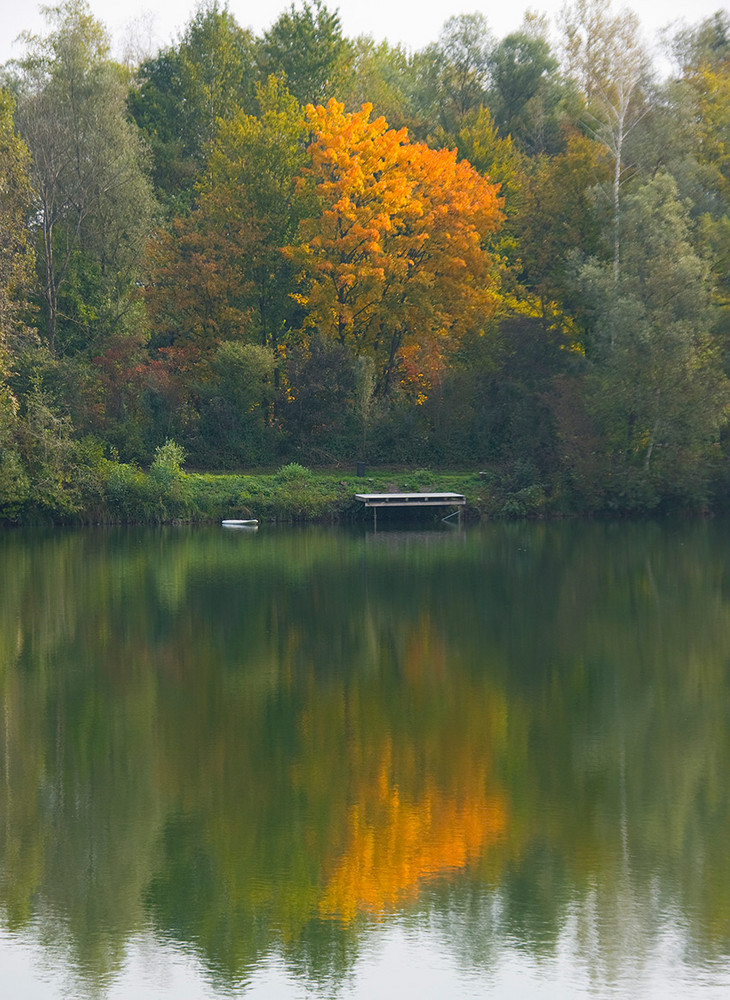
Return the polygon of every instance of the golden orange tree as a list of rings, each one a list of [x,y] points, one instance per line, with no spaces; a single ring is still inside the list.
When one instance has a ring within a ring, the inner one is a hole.
[[[345,113],[344,106],[333,100],[325,107],[308,107],[306,112],[313,139],[309,147],[309,162],[301,182],[315,194],[319,210],[300,223],[298,240],[288,251],[299,264],[304,285],[296,297],[306,310],[307,326],[376,361],[377,393],[388,396],[397,379],[417,385],[419,373],[426,382],[450,347],[466,330],[483,330],[496,309],[498,263],[488,244],[503,219],[498,188],[453,152],[410,142],[406,130],[392,131],[383,117],[372,120],[370,104],[355,113]],[[414,356],[423,362],[412,372]]]

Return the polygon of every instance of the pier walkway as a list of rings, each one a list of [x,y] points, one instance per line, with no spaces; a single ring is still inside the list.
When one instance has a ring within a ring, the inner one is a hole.
[[[373,525],[377,530],[377,508],[394,507],[456,507],[461,521],[461,508],[467,503],[464,495],[449,492],[429,493],[410,493],[356,494],[356,499],[373,509]]]

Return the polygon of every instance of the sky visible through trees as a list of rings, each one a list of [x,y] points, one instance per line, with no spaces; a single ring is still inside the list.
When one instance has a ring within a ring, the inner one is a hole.
[[[496,5],[477,0],[473,3],[447,4],[414,0],[374,0],[366,4],[351,0],[341,0],[333,9],[338,10],[345,33],[351,37],[364,34],[412,49],[420,48],[435,40],[443,22],[451,15],[480,11],[486,16],[494,33],[501,36],[518,28],[526,10],[532,10],[554,19],[563,6],[563,0],[546,0],[533,4]],[[107,27],[114,39],[114,49],[123,48],[130,35],[156,47],[173,42],[183,31],[195,8],[194,2],[180,4],[174,0],[134,0],[122,9],[111,0],[93,0],[91,10]],[[689,10],[684,0],[668,0],[660,4],[650,0],[635,0],[625,5],[637,13],[650,43],[658,31],[674,22],[698,20],[713,13],[718,7],[716,0],[698,0]],[[18,47],[13,41],[23,31],[37,32],[43,29],[42,3],[15,5],[7,3],[3,15],[4,29],[0,44],[0,62],[18,56]],[[229,7],[241,25],[260,33],[267,29],[289,5],[285,0],[258,6],[234,0]]]

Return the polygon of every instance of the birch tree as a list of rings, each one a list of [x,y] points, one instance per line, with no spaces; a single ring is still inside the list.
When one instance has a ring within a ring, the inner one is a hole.
[[[612,165],[611,203],[612,207],[613,281],[618,284],[621,258],[620,209],[621,189],[624,181],[633,174],[632,166],[624,161],[624,153],[627,139],[640,124],[647,111],[646,86],[649,74],[650,60],[641,39],[639,20],[633,12],[626,10],[614,15],[609,0],[575,0],[573,6],[563,8],[561,17],[563,32],[563,53],[566,70],[580,86],[586,100],[585,125],[592,136],[606,147],[611,157]]]

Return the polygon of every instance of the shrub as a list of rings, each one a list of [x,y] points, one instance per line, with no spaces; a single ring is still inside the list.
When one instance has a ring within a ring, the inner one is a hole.
[[[329,515],[339,514],[351,500],[352,494],[345,484],[316,476],[308,469],[294,462],[283,467],[274,475],[251,477],[240,496],[240,502],[250,515],[262,518],[289,521],[320,519]]]
[[[540,515],[544,511],[546,500],[543,488],[538,484],[532,484],[508,496],[500,511],[501,516],[509,518],[520,518]]]
[[[312,479],[312,474],[311,470],[296,462],[291,462],[280,469],[276,474],[276,479],[281,482],[294,482],[298,480]]]
[[[164,479],[181,474],[181,468],[186,456],[185,449],[173,440],[168,438],[164,443],[156,449],[153,462],[150,470],[154,477]]]

